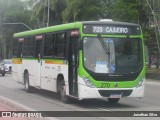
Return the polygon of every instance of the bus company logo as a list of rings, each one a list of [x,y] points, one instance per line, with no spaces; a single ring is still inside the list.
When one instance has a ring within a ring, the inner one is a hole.
[[[117,88],[118,86],[117,82],[115,85],[114,83],[114,87]]]

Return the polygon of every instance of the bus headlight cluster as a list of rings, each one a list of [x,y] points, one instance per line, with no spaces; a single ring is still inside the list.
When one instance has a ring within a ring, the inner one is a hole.
[[[92,88],[96,88],[95,87],[89,80],[86,76],[82,76],[83,79],[86,85],[87,86]]]
[[[143,86],[144,85],[145,77],[143,76],[140,80],[136,86],[137,88]]]

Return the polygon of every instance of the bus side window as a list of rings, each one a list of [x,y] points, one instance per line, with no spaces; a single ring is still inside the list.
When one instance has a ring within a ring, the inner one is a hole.
[[[56,51],[55,51],[57,56],[60,57],[66,57],[66,48],[67,38],[67,34],[65,33],[58,33],[56,37],[56,44],[55,42],[56,49],[55,47]]]
[[[20,58],[22,57],[23,47],[23,42],[19,42],[18,45],[18,56],[17,54],[18,58]]]
[[[18,57],[18,39],[14,39],[13,48],[12,56],[14,57]]]
[[[24,48],[23,53],[24,51],[23,55],[26,57],[33,57],[34,53],[34,42],[33,37],[27,37],[25,40],[24,44]]]
[[[46,34],[45,38],[44,49],[44,56],[49,57],[51,57],[55,55],[55,51],[54,47],[55,49],[54,43],[55,41],[54,34]]]
[[[13,50],[13,54],[12,52],[13,55],[11,56],[21,58],[22,57],[23,47],[24,38],[16,38],[18,39],[14,39]]]

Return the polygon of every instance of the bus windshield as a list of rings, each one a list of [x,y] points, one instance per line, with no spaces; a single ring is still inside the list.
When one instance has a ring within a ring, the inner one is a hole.
[[[113,74],[128,74],[137,72],[142,69],[143,65],[142,52],[142,48],[141,39],[139,38],[112,38],[92,37],[84,37],[83,40],[83,61],[85,69],[89,70],[89,71],[94,73]]]

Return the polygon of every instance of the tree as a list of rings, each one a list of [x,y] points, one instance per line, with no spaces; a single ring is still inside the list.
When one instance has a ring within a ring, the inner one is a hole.
[[[30,26],[32,23],[28,21],[29,17],[30,17],[30,13],[27,11],[25,11],[23,7],[21,2],[18,0],[0,0],[0,9],[1,7],[0,14],[0,46],[0,59],[6,58],[10,58],[12,53],[13,33],[29,30],[24,26],[22,25],[8,25],[5,23],[16,23],[21,22],[26,24]]]
[[[96,20],[102,17],[101,14],[102,10],[101,12],[101,1],[97,0],[92,1],[94,0],[67,0],[67,6],[65,10],[63,12],[63,21],[64,23],[69,22],[89,20]]]
[[[39,1],[31,0],[26,0],[28,1],[24,1],[25,5],[25,8],[31,11],[32,11],[31,21],[33,19],[39,18],[37,20],[37,21],[39,25],[39,27],[45,27],[47,22],[48,14],[48,7],[49,9],[49,17],[50,15],[49,19],[50,23],[49,21],[49,26],[52,25],[61,24],[62,22],[62,17],[61,15],[63,10],[65,9],[66,5],[66,0],[37,0]]]
[[[2,25],[2,23],[9,22],[13,23],[22,22],[32,27],[33,28],[41,27],[45,27],[47,22],[48,14],[48,9],[50,18],[49,21],[49,26],[58,24],[71,22],[78,21],[97,20],[102,19],[112,19],[116,21],[123,21],[137,23],[141,25],[144,32],[145,43],[149,44],[150,43],[156,43],[155,34],[153,27],[149,26],[155,24],[153,19],[154,17],[151,10],[146,1],[148,1],[151,6],[151,7],[154,11],[156,19],[157,17],[156,30],[160,25],[160,21],[158,21],[160,17],[160,7],[159,9],[160,1],[158,0],[103,0],[13,0],[0,0],[0,9],[1,7],[0,14],[0,31],[2,35],[0,36],[1,40],[1,44],[6,45],[3,44],[4,40],[11,40],[11,37],[13,33],[26,30],[25,26],[20,25],[14,26],[16,25]],[[4,47],[4,49],[0,51],[4,53],[5,53],[5,48],[7,47]],[[50,3],[48,7],[48,2]]]

